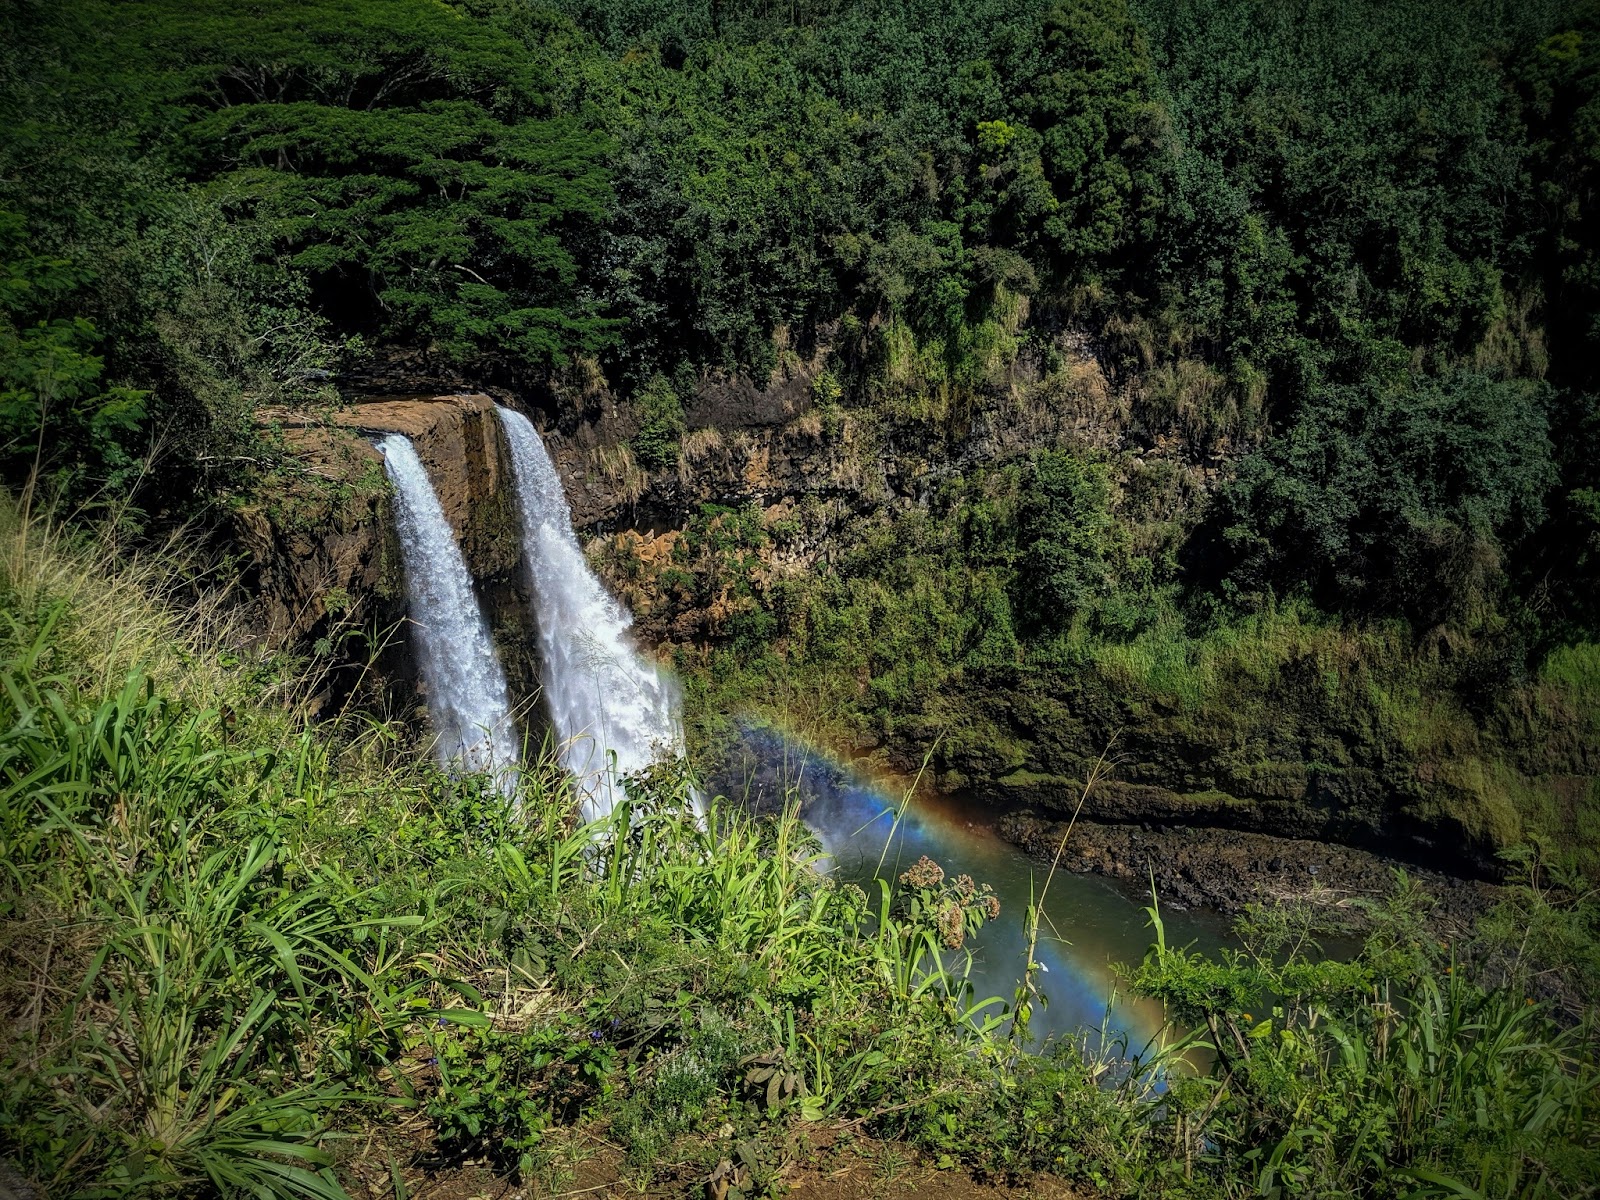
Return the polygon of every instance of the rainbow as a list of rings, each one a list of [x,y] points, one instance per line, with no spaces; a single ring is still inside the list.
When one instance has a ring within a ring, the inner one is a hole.
[[[939,863],[949,875],[963,873],[992,887],[1002,903],[1000,916],[969,941],[972,957],[970,976],[977,998],[997,997],[1009,1005],[1024,966],[1024,914],[1043,885],[1048,868],[996,836],[993,810],[958,796],[940,794],[925,780],[867,771],[806,736],[761,719],[745,719],[731,757],[731,769],[717,780],[720,792],[762,810],[774,810],[792,795],[798,799],[801,815],[820,840],[838,876],[864,885],[876,877],[892,879],[923,854]],[[1052,1038],[1123,1039],[1130,1052],[1139,1050],[1162,1029],[1160,1005],[1120,994],[1116,965],[1140,962],[1152,938],[1143,903],[1108,880],[1062,872],[1049,883],[1036,958],[1044,967],[1035,980],[1048,1005],[1032,1019],[1035,1034]],[[1223,941],[1227,924],[1214,914],[1162,912],[1169,940],[1215,945]]]

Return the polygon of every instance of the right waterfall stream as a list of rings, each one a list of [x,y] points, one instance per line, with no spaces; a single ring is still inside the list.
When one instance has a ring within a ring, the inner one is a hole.
[[[630,634],[631,616],[590,570],[575,534],[561,479],[537,430],[524,415],[502,407],[498,411],[510,450],[543,665],[543,688],[564,763],[579,781],[586,820],[606,816],[620,797],[624,777],[683,750],[683,737],[677,695],[670,678],[636,649]]]

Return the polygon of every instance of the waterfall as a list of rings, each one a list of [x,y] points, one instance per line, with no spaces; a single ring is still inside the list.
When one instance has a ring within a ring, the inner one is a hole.
[[[396,494],[396,523],[402,551],[410,616],[417,630],[415,643],[436,736],[436,752],[442,764],[458,763],[470,771],[500,771],[502,789],[515,768],[519,746],[509,706],[507,683],[495,653],[464,558],[425,469],[409,438],[393,433],[377,443]]]
[[[623,777],[683,748],[676,693],[669,679],[635,649],[630,634],[631,616],[607,591],[589,568],[576,537],[561,480],[537,431],[525,415],[500,407],[500,418],[509,442],[544,667],[543,688],[561,747],[562,761],[580,782],[585,818],[592,820],[610,813]]]

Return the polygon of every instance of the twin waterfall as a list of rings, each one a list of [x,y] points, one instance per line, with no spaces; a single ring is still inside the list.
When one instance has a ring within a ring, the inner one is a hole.
[[[561,480],[536,429],[524,415],[500,407],[522,522],[523,549],[543,664],[543,690],[559,744],[560,759],[577,780],[585,820],[606,816],[621,796],[623,778],[683,749],[681,726],[672,682],[634,648],[628,632],[632,619],[589,569],[576,538]],[[414,448],[399,434],[379,443],[397,495],[397,513],[411,615],[418,628],[416,643],[441,762],[512,776],[518,759],[505,683],[462,554]]]

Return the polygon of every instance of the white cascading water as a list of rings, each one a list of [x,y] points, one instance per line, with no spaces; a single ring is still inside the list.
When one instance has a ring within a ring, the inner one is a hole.
[[[543,687],[561,747],[562,761],[579,781],[585,819],[592,820],[608,815],[621,792],[621,778],[682,750],[683,739],[676,694],[670,679],[637,651],[630,636],[631,616],[608,592],[589,568],[576,537],[561,480],[537,430],[523,414],[500,407],[500,418],[509,443],[544,667]]]
[[[510,782],[520,748],[511,714],[506,679],[499,663],[463,555],[425,469],[409,438],[393,433],[377,443],[396,494],[396,522],[402,553],[410,615],[417,632],[414,640],[436,736],[436,753],[442,764],[495,773],[503,791]]]

